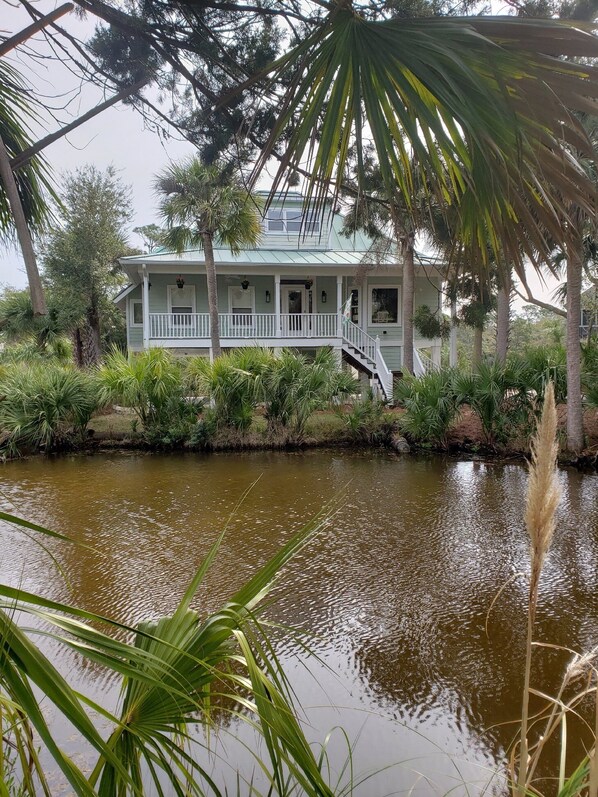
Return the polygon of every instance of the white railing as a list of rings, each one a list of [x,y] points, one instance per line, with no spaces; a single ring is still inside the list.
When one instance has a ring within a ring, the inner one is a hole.
[[[394,391],[393,376],[386,363],[382,354],[379,337],[375,341],[376,346],[375,351],[375,362],[377,375],[387,400],[392,400]]]
[[[427,355],[423,352],[415,348],[414,349],[414,376],[419,377],[431,372],[440,370],[438,365]]]
[[[220,337],[224,339],[241,338],[254,340],[265,339],[292,338],[338,338],[338,317],[337,313],[283,314],[279,315],[280,325],[277,331],[277,314],[237,313],[220,313],[219,317]],[[210,338],[209,314],[191,314],[151,313],[150,318],[150,339]]]
[[[210,334],[209,315],[205,314],[154,313],[150,315],[150,338],[166,339],[193,338],[209,338]]]
[[[309,314],[280,314],[280,337],[285,338],[331,338],[338,337],[338,317],[336,313],[328,313],[316,314],[313,313]]]
[[[374,364],[376,360],[376,340],[361,328],[352,322],[345,319],[342,324],[343,334],[343,339],[371,361]]]
[[[250,339],[267,338],[276,338],[276,314],[237,313],[229,313],[227,314],[219,314],[220,337],[225,338],[246,338]]]

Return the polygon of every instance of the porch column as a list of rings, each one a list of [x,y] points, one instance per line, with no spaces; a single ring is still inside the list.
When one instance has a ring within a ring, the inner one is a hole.
[[[342,275],[337,275],[336,279],[337,291],[337,302],[338,328],[337,333],[338,337],[342,338],[342,282],[343,278]]]
[[[457,328],[456,324],[457,316],[457,309],[456,302],[454,299],[451,303],[451,320],[450,339],[449,362],[450,367],[457,367]]]
[[[149,349],[150,331],[149,297],[149,276],[145,267],[144,266],[143,271],[142,302],[143,318],[143,346],[144,350]]]
[[[280,338],[281,330],[280,318],[281,312],[281,304],[280,287],[281,277],[279,273],[274,274],[275,286],[274,292],[275,304],[275,336]]]

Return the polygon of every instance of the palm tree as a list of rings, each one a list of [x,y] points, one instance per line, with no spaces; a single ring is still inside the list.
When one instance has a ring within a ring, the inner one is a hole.
[[[195,157],[178,164],[173,164],[156,177],[155,190],[162,197],[159,209],[167,227],[162,243],[179,253],[192,246],[204,249],[206,271],[212,357],[219,357],[221,353],[218,312],[217,282],[213,248],[215,239],[228,246],[235,255],[244,246],[255,246],[260,238],[261,230],[257,200],[248,193],[232,170],[218,163],[207,165]]]
[[[571,222],[567,201],[575,201],[592,213],[593,185],[577,167],[566,141],[588,142],[581,124],[569,111],[589,106],[594,95],[595,68],[554,58],[598,55],[598,39],[566,22],[495,17],[367,20],[350,0],[335,0],[324,4],[330,11],[320,27],[270,68],[274,79],[295,74],[279,106],[279,117],[253,172],[255,179],[285,132],[288,138],[272,188],[277,191],[291,170],[309,170],[308,199],[319,198],[332,182],[339,191],[355,144],[359,187],[365,187],[363,132],[372,140],[387,196],[400,193],[407,207],[413,207],[413,187],[418,183],[429,186],[440,206],[457,206],[458,236],[470,250],[473,262],[489,260],[485,242],[489,239],[493,250],[519,265],[537,250],[549,254],[547,231],[561,241],[567,238]]]
[[[11,159],[29,147],[31,143],[26,132],[26,122],[34,116],[25,98],[25,87],[17,72],[5,63],[0,62],[0,240],[6,240],[16,234],[20,244],[26,268],[34,315],[45,315],[47,311],[44,294],[39,273],[31,235],[42,230],[49,217],[47,196],[56,198],[51,188],[46,166],[39,156],[32,158],[27,165],[13,173]]]

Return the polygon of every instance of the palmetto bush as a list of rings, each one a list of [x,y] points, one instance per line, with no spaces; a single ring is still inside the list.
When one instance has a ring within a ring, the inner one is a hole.
[[[406,409],[400,420],[401,429],[415,440],[433,444],[446,449],[448,431],[457,416],[459,408],[453,385],[456,372],[445,370],[430,372],[420,378],[406,377],[396,384],[394,396],[396,402]]]
[[[266,784],[261,787],[238,776],[238,795],[305,795],[309,797],[333,797],[297,719],[287,683],[268,636],[267,625],[260,618],[260,607],[282,568],[322,525],[321,516],[297,535],[219,609],[208,616],[190,607],[215,556],[222,536],[211,549],[172,615],[131,628],[66,604],[0,584],[0,711],[19,718],[24,754],[15,766],[25,788],[31,780],[43,784],[39,792],[49,795],[40,758],[28,754],[27,740],[33,728],[47,756],[51,757],[76,794],[91,797],[142,797],[147,794],[220,795],[224,793],[200,763],[202,742],[191,734],[199,723],[207,733],[216,711],[246,721],[263,740],[263,754],[255,753],[255,765]],[[78,694],[15,619],[29,614],[43,621],[54,638],[106,673],[121,679],[121,698],[114,712]],[[95,752],[97,761],[89,774],[58,747],[41,705],[60,715]],[[63,536],[1,512],[1,519],[25,528],[27,534],[48,534],[69,543]],[[102,717],[102,730],[93,723],[90,713]],[[14,792],[36,794],[35,790]]]
[[[489,445],[503,444],[529,423],[531,413],[535,405],[535,396],[531,395],[524,363],[511,361],[505,365],[498,363],[482,363],[473,371],[455,374],[452,384],[457,405],[467,404],[478,417],[482,425],[485,441]]]
[[[69,445],[73,438],[83,438],[89,421],[102,402],[100,386],[96,375],[69,368],[63,368],[56,365],[30,365],[21,364],[5,367],[0,374],[0,427],[2,447],[9,453],[13,455],[25,450],[43,449],[49,451]]]
[[[335,400],[339,401],[355,393],[357,389],[357,382],[348,372],[339,370],[338,362],[332,349],[319,349],[313,360],[293,351],[284,349],[273,361],[261,379],[261,389],[269,431],[278,434],[285,432],[298,439],[304,434],[306,423],[313,413],[328,406]]]
[[[103,386],[105,399],[122,404],[133,409],[141,422],[144,435],[149,442],[173,444],[186,439],[201,410],[201,404],[189,399],[189,386],[185,379],[183,366],[167,350],[156,348],[127,357],[115,349],[109,354],[99,372],[99,378]]]
[[[272,369],[275,358],[270,349],[248,347],[234,350],[220,356],[212,362],[205,358],[197,357],[189,361],[186,367],[187,376],[197,394],[211,399],[213,405],[212,416],[217,429],[231,427],[241,432],[247,431],[251,426],[257,405],[262,399],[264,374]]]
[[[567,396],[566,351],[564,346],[558,345],[530,347],[521,354],[512,354],[508,360],[512,368],[519,370],[521,379],[527,390],[532,391],[539,402],[543,402],[546,386],[550,381],[553,385],[556,403],[565,403]]]

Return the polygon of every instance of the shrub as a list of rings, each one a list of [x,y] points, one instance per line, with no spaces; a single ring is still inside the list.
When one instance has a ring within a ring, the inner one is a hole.
[[[566,402],[567,392],[566,351],[564,346],[558,344],[550,346],[539,346],[527,348],[521,355],[512,355],[509,359],[509,366],[520,371],[520,378],[525,389],[534,393],[539,402],[543,402],[546,387],[549,382],[553,382],[556,404]]]
[[[407,377],[399,381],[395,388],[395,401],[406,410],[400,420],[400,428],[415,440],[434,444],[443,448],[447,448],[447,436],[449,428],[457,416],[458,408],[453,386],[453,371],[432,371],[421,378]]]
[[[97,376],[86,372],[54,366],[32,366],[17,365],[5,370],[0,379],[0,428],[3,434],[2,447],[14,456],[24,449],[33,450],[42,448],[49,451],[69,445],[75,437],[84,438],[89,419],[102,403]]]
[[[202,409],[202,402],[188,398],[188,386],[184,378],[182,365],[166,350],[156,348],[126,358],[118,349],[111,352],[99,372],[106,400],[116,401],[132,408],[140,420],[144,437],[149,444],[170,446],[184,441],[189,435]]]
[[[340,411],[340,416],[352,439],[357,442],[366,443],[382,443],[389,439],[393,431],[394,421],[384,416],[385,403],[374,396],[371,389],[363,399],[354,403],[349,411]]]
[[[273,366],[275,359],[270,350],[257,347],[253,348],[248,347],[235,350],[222,355],[213,362],[201,357],[193,358],[187,365],[187,374],[196,391],[201,395],[209,396],[213,404],[213,418],[217,428],[232,427],[244,433],[250,428],[257,405],[262,397],[264,376]]]
[[[265,405],[265,413],[269,430],[275,434],[279,434],[284,430],[297,437],[302,437],[306,423],[312,413],[328,406],[335,400],[339,400],[354,393],[357,388],[357,382],[348,372],[340,370],[334,353],[331,349],[319,349],[311,363],[305,356],[289,350],[283,350],[279,357],[273,358],[269,368],[264,373],[261,380],[261,391]]]
[[[594,337],[582,346],[582,386],[587,405],[594,408],[598,408],[598,343]]]
[[[468,404],[481,421],[486,443],[492,446],[505,443],[509,438],[522,429],[523,425],[528,423],[535,404],[535,397],[530,395],[527,382],[525,369],[522,363],[510,361],[507,365],[482,363],[473,371],[454,375],[453,384],[457,406]]]

